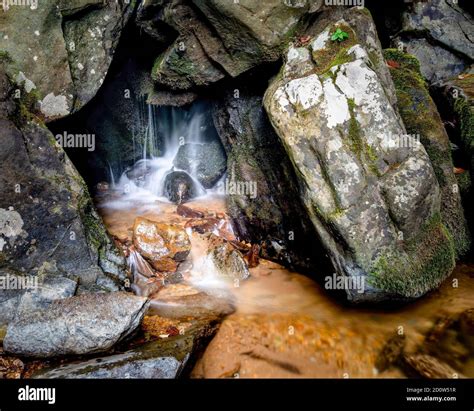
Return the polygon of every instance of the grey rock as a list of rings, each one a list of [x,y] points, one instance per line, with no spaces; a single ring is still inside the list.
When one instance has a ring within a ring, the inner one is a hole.
[[[452,242],[440,218],[440,190],[429,158],[422,144],[413,144],[408,147],[394,143],[406,136],[406,131],[384,85],[392,80],[377,72],[374,55],[364,47],[364,41],[377,45],[376,39],[359,40],[367,17],[357,20],[354,12],[351,25],[337,15],[306,47],[310,51],[307,63],[314,66],[312,70],[300,63],[295,64],[291,61],[301,55],[290,48],[283,70],[271,84],[265,94],[264,106],[277,133],[281,139],[298,175],[301,197],[308,213],[329,254],[338,275],[364,281],[364,289],[353,285],[345,288],[348,298],[353,301],[377,301],[416,298],[437,287],[451,272],[454,266],[454,251]],[[330,34],[338,27],[343,27],[350,37],[344,43],[331,42]],[[338,56],[338,61],[331,60]]]
[[[4,342],[4,348],[6,352],[22,356],[43,358],[70,355],[79,355],[107,351],[115,344],[134,332],[139,325],[148,306],[147,299],[122,292],[115,293],[87,294],[54,301],[45,308],[36,308],[20,312],[8,326]]]
[[[445,46],[445,48],[453,50],[460,54],[464,55],[471,60],[474,59],[474,21],[471,16],[455,3],[444,0],[433,0],[429,2],[417,2],[413,4],[411,9],[403,14],[403,29],[407,31],[427,32],[431,38]]]
[[[0,260],[2,265],[18,272],[27,272],[32,275],[37,275],[44,265],[53,265],[60,275],[76,275],[84,285],[92,285],[102,276],[109,275],[118,285],[125,277],[125,258],[115,247],[93,205],[85,183],[63,150],[56,142],[54,137],[47,128],[22,116],[16,116],[16,124],[7,118],[8,112],[2,110],[0,121],[2,127],[0,157],[0,184],[2,188],[0,194]],[[14,86],[7,82],[4,87],[11,92]],[[25,106],[24,110],[33,109]]]
[[[194,4],[198,7],[218,36],[206,36],[201,41],[206,54],[230,75],[234,77],[261,63],[275,61],[280,57],[282,51],[297,29],[304,27],[306,17],[315,12],[322,6],[322,1],[292,1],[268,0],[264,2],[255,2],[235,3],[224,0],[193,0]]]
[[[123,27],[131,13],[132,6],[111,1],[103,2],[92,0],[68,2],[51,0],[38,1],[38,6],[34,11],[26,6],[14,6],[2,14],[2,36],[0,36],[0,50],[7,51],[12,60],[11,68],[16,78],[18,74],[24,77],[30,88],[37,93],[36,98],[40,103],[42,113],[48,121],[63,117],[83,106],[95,95],[106,75]],[[17,42],[18,37],[23,41]]]
[[[165,177],[164,188],[164,195],[171,201],[177,204],[181,204],[186,202],[196,197],[201,193],[202,189],[199,188],[197,184],[189,174],[183,171],[172,171]]]
[[[425,39],[412,39],[408,40],[400,38],[393,44],[399,47],[402,46],[406,52],[417,57],[420,62],[421,71],[425,79],[431,83],[439,83],[459,74],[464,71],[468,64],[466,61],[450,51],[440,46],[431,44]]]
[[[101,7],[97,7],[98,3],[94,0],[94,7],[88,7],[85,14],[83,9],[80,19],[69,18],[63,22],[63,31],[68,54],[68,61],[75,92],[74,109],[82,107],[94,97],[104,80],[120,38],[120,34],[132,13],[132,7],[129,2],[102,2]]]
[[[394,40],[394,46],[404,46],[407,52],[416,56],[421,64],[421,70],[426,79],[433,83],[446,80],[460,73],[474,61],[474,21],[472,17],[454,2],[443,0],[434,0],[429,2],[416,2],[403,14],[402,25],[402,30]]]
[[[148,379],[179,378],[186,370],[187,366],[191,365],[202,348],[216,331],[216,322],[202,321],[187,330],[184,334],[148,342],[143,345],[109,356],[99,357],[84,361],[70,363],[40,370],[34,374],[32,378],[58,378],[73,379],[77,378],[94,379],[132,379],[139,378]]]
[[[38,280],[38,287],[26,291],[21,298],[16,315],[22,316],[27,314],[28,311],[33,310],[47,308],[53,301],[66,298],[71,297],[75,294],[78,285],[76,280],[64,277],[54,275],[50,275],[40,282]]]
[[[211,294],[185,284],[170,284],[163,288],[153,295],[150,301],[150,305],[149,314],[172,319],[185,319],[191,317],[199,319],[219,319],[235,311],[233,299],[227,292],[220,293],[216,291]]]
[[[233,91],[229,91],[214,105],[213,112],[214,123],[227,154],[227,181],[230,189],[226,191],[228,212],[232,219],[233,226],[240,238],[248,242],[263,244],[262,252],[266,257],[287,265],[308,269],[311,265],[311,261],[317,261],[320,269],[323,256],[318,251],[318,241],[308,242],[306,238],[315,238],[316,234],[309,218],[304,210],[303,203],[299,200],[296,174],[280,140],[269,121],[258,90],[249,90],[241,88],[239,98],[234,98]],[[257,193],[232,191],[231,183],[245,185],[253,184]],[[290,240],[289,233],[293,234]]]
[[[227,166],[225,153],[219,142],[205,143],[201,144],[195,143],[190,143],[181,145],[173,162],[174,166],[178,169],[186,171],[200,182],[203,187],[208,189],[213,187],[221,178],[225,172]]]
[[[250,275],[247,264],[240,252],[227,242],[223,242],[222,244],[218,244],[209,251],[209,255],[220,276],[233,280],[237,280],[239,281],[247,279]]]

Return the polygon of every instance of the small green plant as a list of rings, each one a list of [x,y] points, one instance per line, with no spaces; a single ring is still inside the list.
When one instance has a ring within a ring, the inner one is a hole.
[[[332,41],[336,41],[341,42],[348,38],[350,38],[349,37],[348,33],[339,28],[332,34],[331,39]]]

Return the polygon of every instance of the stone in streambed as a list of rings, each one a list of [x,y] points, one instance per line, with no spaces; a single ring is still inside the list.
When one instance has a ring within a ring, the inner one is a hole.
[[[171,319],[183,319],[189,317],[211,319],[217,319],[232,313],[234,310],[232,299],[229,295],[212,295],[185,284],[171,284],[162,289],[151,298],[149,313],[155,315]]]
[[[223,175],[226,169],[226,155],[220,143],[215,142],[213,143],[203,143],[205,144],[191,143],[185,144],[180,147],[173,163],[176,168],[186,171],[195,176],[197,180],[201,183],[204,188],[208,189],[213,187]]]
[[[222,244],[217,245],[210,250],[209,255],[215,267],[220,275],[233,280],[246,280],[250,275],[247,264],[241,253],[237,249],[227,242],[223,242]]]
[[[164,193],[167,198],[174,203],[179,204],[189,201],[193,198],[198,196],[200,191],[196,183],[189,174],[183,171],[173,171],[166,176],[164,184]]]
[[[59,378],[74,379],[78,378],[91,379],[150,379],[177,378],[182,374],[188,363],[192,363],[202,348],[215,333],[217,326],[216,322],[204,322],[194,325],[183,333],[185,334],[148,342],[143,345],[115,355],[100,357],[85,361],[71,363],[37,371],[32,378],[43,378],[52,379]]]
[[[54,301],[47,308],[36,308],[20,312],[13,321],[9,324],[3,345],[6,352],[27,357],[43,358],[70,355],[79,355],[106,351],[132,333],[139,325],[148,306],[147,299],[123,292],[87,294]]]
[[[176,271],[177,263],[185,260],[189,253],[191,248],[190,238],[184,229],[178,225],[155,222],[139,216],[135,221],[133,232],[133,242],[138,252],[151,263],[154,268],[160,271]]]

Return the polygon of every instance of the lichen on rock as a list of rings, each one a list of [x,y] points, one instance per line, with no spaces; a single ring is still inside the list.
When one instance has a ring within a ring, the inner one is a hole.
[[[454,252],[451,239],[442,222],[436,226],[438,236],[422,236],[426,225],[439,214],[440,206],[439,186],[428,155],[421,143],[405,147],[393,143],[406,136],[406,130],[391,100],[393,85],[386,71],[374,57],[382,54],[374,31],[373,38],[361,40],[361,34],[371,32],[369,28],[372,24],[365,13],[352,14],[349,22],[336,16],[321,27],[311,43],[314,71],[285,69],[294,65],[291,60],[296,53],[288,52],[285,66],[266,92],[264,104],[274,128],[282,141],[299,177],[301,190],[300,194],[313,223],[330,255],[338,275],[366,277],[368,285],[363,295],[352,290],[346,290],[350,299],[361,301],[383,300],[387,298],[415,298],[435,287],[453,270]],[[399,286],[399,276],[412,275],[401,267],[398,275],[390,274],[381,262],[387,257],[390,261],[390,267],[397,271],[397,259],[419,268],[414,275],[415,281],[410,281],[403,287]],[[346,44],[329,40],[327,34],[335,32],[339,28],[350,34]],[[409,246],[414,238],[419,239],[429,258]],[[375,271],[384,281],[369,281]],[[430,274],[430,267],[436,262],[436,271]]]

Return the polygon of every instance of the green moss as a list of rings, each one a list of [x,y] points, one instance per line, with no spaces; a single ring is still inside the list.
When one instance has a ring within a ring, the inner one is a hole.
[[[464,172],[456,175],[456,178],[457,182],[460,192],[463,197],[467,197],[471,189],[471,183],[472,185],[471,178],[469,172]]]
[[[334,41],[328,41],[324,49],[312,52],[313,60],[316,66],[316,70],[317,74],[322,74],[328,72],[331,68],[354,60],[354,57],[348,54],[348,50],[357,43],[356,33],[347,25],[335,25],[330,31],[331,33],[339,29],[345,32],[349,33],[349,38],[342,42]]]
[[[453,239],[441,220],[441,216],[437,214],[430,219],[420,231],[420,233],[405,243],[401,251],[383,254],[373,263],[368,278],[369,283],[373,286],[387,292],[408,298],[416,298],[437,287],[452,271],[455,265],[455,252]]]
[[[422,77],[418,60],[413,56],[404,53],[396,49],[389,49],[384,51],[384,57],[389,62],[390,72],[396,89],[399,111],[409,134],[420,136],[420,140],[427,152],[441,190],[441,214],[445,225],[449,230],[455,241],[455,248],[459,257],[467,251],[469,241],[469,235],[466,229],[464,216],[457,197],[453,196],[452,188],[456,181],[451,170],[453,166],[449,142],[440,117],[436,107],[430,96],[427,85]],[[456,101],[461,107],[464,103]],[[470,112],[470,109],[464,111]]]
[[[38,124],[43,124],[43,120],[39,114],[38,108],[37,106],[39,101],[41,100],[37,90],[31,90],[29,94],[25,90],[21,89],[20,94],[20,98],[14,100],[16,104],[16,108],[9,118],[19,127],[23,127],[28,121],[36,120]]]
[[[458,118],[460,122],[460,130],[462,143],[466,151],[472,156],[474,153],[474,115],[473,110],[468,101],[464,97],[460,97],[455,100],[454,107],[455,113]]]
[[[393,61],[399,64],[401,68],[411,70],[421,76],[420,65],[418,59],[414,56],[403,52],[397,49],[386,49],[383,51],[383,55],[386,61]]]
[[[0,50],[0,62],[8,63],[12,63],[13,61],[10,56],[8,52],[3,50]]]

